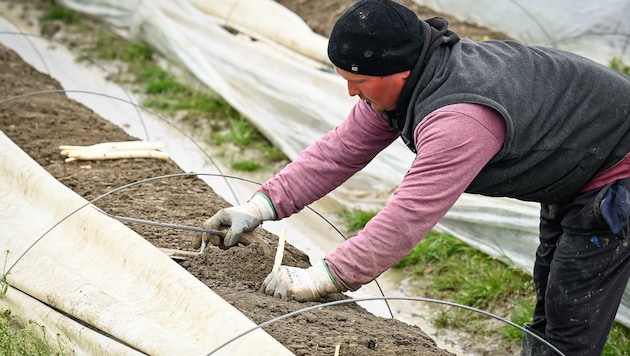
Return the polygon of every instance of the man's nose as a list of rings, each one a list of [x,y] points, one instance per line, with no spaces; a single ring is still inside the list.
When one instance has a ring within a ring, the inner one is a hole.
[[[356,96],[360,94],[360,91],[354,83],[348,82],[347,86],[348,90],[348,94],[351,96]]]

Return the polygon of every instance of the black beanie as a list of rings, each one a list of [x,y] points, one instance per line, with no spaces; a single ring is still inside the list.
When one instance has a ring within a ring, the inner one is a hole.
[[[411,10],[393,1],[387,0],[360,0],[350,8],[336,21],[330,36],[328,46],[328,55],[332,63],[337,67],[353,73],[374,76],[385,76],[412,69],[419,57],[423,44],[423,30],[418,16]]]

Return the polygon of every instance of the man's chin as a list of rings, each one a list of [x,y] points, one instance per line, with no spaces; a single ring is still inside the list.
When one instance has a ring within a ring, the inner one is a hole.
[[[367,104],[371,106],[375,111],[382,111],[382,108],[378,107],[378,105],[374,105],[371,101],[366,100]]]
[[[376,111],[384,111],[382,112],[388,111],[388,110],[381,106],[380,107],[377,103],[376,105],[370,101],[365,99],[363,99],[361,100],[365,100],[367,104],[371,107]]]

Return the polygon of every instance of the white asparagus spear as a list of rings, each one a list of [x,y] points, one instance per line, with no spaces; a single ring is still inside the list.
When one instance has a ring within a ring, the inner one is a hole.
[[[283,257],[283,253],[285,244],[286,234],[286,229],[283,228],[283,229],[280,234],[276,253],[273,267],[272,271],[275,271],[280,269],[281,264]]]
[[[155,150],[163,148],[163,144],[157,142],[135,141],[123,141],[119,142],[109,142],[96,144],[88,146],[62,145],[58,148],[62,150],[62,154],[66,155],[65,151],[81,150],[110,151],[118,151],[141,150]]]
[[[70,152],[65,162],[70,162],[78,160],[101,160],[114,159],[137,158],[153,158],[167,160],[170,158],[169,154],[164,152],[147,150],[134,150],[132,151],[97,152],[81,151],[74,151]]]

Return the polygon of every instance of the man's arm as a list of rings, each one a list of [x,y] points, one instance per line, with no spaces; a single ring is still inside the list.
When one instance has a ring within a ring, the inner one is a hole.
[[[407,174],[383,210],[372,219],[358,235],[346,241],[324,258],[336,282],[342,290],[355,290],[374,279],[409,253],[446,213],[479,172],[501,149],[505,135],[505,123],[498,113],[484,106],[469,104],[457,104],[440,109],[424,119],[415,132],[417,156]]]
[[[317,200],[339,186],[357,172],[366,166],[377,154],[389,145],[397,138],[398,134],[389,129],[387,118],[381,113],[374,110],[364,101],[360,100],[353,108],[346,120],[299,154],[294,161],[289,164],[275,176],[263,184],[259,191],[268,196],[273,203],[277,215],[277,219],[281,219],[301,210],[307,205]]]

